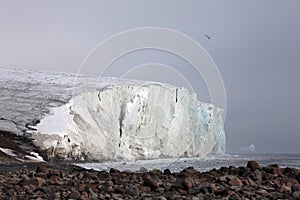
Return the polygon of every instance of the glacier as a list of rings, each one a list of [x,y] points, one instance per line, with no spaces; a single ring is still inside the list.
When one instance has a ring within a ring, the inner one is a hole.
[[[36,126],[36,131],[31,131],[34,143],[46,152],[48,158],[57,157],[69,160],[114,160],[112,161],[123,160],[129,161],[147,159],[187,157],[203,157],[209,154],[225,154],[225,137],[223,117],[223,110],[211,104],[198,101],[196,95],[191,93],[185,88],[172,86],[168,84],[151,82],[116,79],[102,79],[97,88],[73,95],[68,103],[51,109],[52,114],[45,117]]]
[[[211,104],[198,101],[195,94],[191,94],[187,89],[163,83],[103,77],[99,80],[93,77],[59,72],[52,72],[18,69],[10,69],[0,68],[0,97],[1,101],[0,108],[0,130],[9,131],[17,135],[27,136],[38,148],[29,149],[35,153],[41,153],[44,159],[48,160],[56,157],[69,160],[79,160],[120,161],[125,160],[129,161],[160,158],[197,157],[204,157],[208,154],[224,154],[226,141],[224,131],[223,110]]]

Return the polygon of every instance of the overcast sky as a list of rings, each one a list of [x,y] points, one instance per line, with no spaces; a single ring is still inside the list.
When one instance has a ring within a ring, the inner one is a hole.
[[[233,152],[242,147],[255,144],[257,152],[300,152],[300,107],[300,38],[300,1],[295,0],[277,1],[273,0],[225,1],[109,1],[54,1],[27,1],[1,0],[0,13],[0,67],[63,71],[76,73],[83,60],[96,45],[113,35],[129,29],[143,27],[162,27],[176,30],[188,35],[201,44],[208,52],[217,65],[223,78],[227,96],[227,112],[225,128],[227,136],[227,146],[228,152]],[[193,76],[192,67],[176,56],[163,52],[152,50],[146,50],[127,55],[116,62],[107,75],[120,75],[133,66],[151,62],[156,62],[171,66],[185,76],[191,83],[197,93],[200,100],[209,101],[209,95],[202,79]],[[179,85],[184,84],[176,74],[167,75],[162,71],[151,70],[139,71],[140,79],[150,79]],[[203,35],[210,35],[210,39]]]

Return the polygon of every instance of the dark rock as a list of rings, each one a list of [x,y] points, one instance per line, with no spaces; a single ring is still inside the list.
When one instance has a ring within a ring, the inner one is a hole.
[[[237,195],[234,191],[230,190],[229,189],[227,197],[231,200],[240,200],[241,199],[238,194]]]
[[[282,183],[285,183],[287,185],[291,185],[289,186],[296,184],[298,184],[298,181],[294,178],[283,177],[282,179]]]
[[[152,169],[154,170],[149,171],[149,174],[153,174],[158,176],[162,174],[161,170],[157,169]]]
[[[68,197],[68,198],[73,199],[79,199],[81,196],[80,192],[78,190],[75,190],[71,191],[71,192]]]
[[[44,165],[43,164],[39,164],[36,170],[36,173],[41,173],[48,174],[49,173],[49,169]]]
[[[290,178],[294,178],[297,179],[297,176],[300,175],[300,170],[294,168],[290,168],[288,167],[281,170],[281,172],[286,176]]]
[[[165,175],[171,175],[172,174],[170,170],[169,169],[165,169],[163,173]]]
[[[227,167],[221,167],[219,171],[223,174],[227,174],[229,172],[229,168]]]
[[[223,182],[228,182],[233,179],[236,179],[237,177],[238,176],[230,175],[223,175],[225,176],[220,176],[218,179]]]
[[[296,184],[292,185],[292,190],[295,191],[300,191],[300,184]]]
[[[245,177],[249,175],[251,173],[250,168],[246,167],[238,167],[237,170],[239,176]]]
[[[138,171],[143,173],[148,172],[148,169],[144,167],[142,167],[139,169],[140,170]]]
[[[99,171],[98,178],[100,180],[107,180],[105,181],[110,180],[112,179],[111,174],[105,171],[101,171],[100,173]]]
[[[243,185],[242,181],[238,178],[233,178],[235,179],[231,179],[229,182],[230,185],[233,186],[242,187]]]
[[[166,190],[162,187],[160,187],[156,189],[155,192],[163,194],[165,191]]]
[[[45,181],[44,179],[39,177],[34,177],[36,178],[32,178],[29,182],[29,184],[30,184],[37,187],[41,187]]]
[[[113,168],[111,168],[109,172],[110,173],[115,173],[119,174],[122,173],[118,170]]]
[[[193,168],[194,167],[189,167],[184,169],[183,169],[181,173],[183,173],[194,174],[198,172],[198,171]]]
[[[53,185],[61,185],[62,183],[58,178],[57,176],[53,176],[49,178],[48,182]]]
[[[248,161],[247,166],[249,168],[252,170],[254,170],[259,169],[257,170],[261,169],[259,165],[256,161]]]
[[[212,184],[210,185],[212,189],[212,192],[216,195],[224,196],[227,192],[227,191],[224,187],[219,185]]]
[[[292,196],[297,199],[300,199],[300,191],[297,191],[293,192]]]
[[[152,187],[150,188],[154,190],[156,189],[160,186],[161,182],[158,178],[153,179],[149,174],[146,174],[143,180],[144,180],[144,185]]]
[[[151,192],[151,188],[148,186],[140,186],[139,190],[142,192],[146,193],[150,193]]]
[[[61,171],[60,170],[53,169],[49,170],[49,173],[48,173],[50,177],[53,176],[55,176],[60,177],[61,175]]]
[[[279,189],[279,191],[280,193],[291,192],[291,186],[282,185]]]
[[[270,172],[267,172],[275,175],[281,175],[281,170],[278,164],[275,164],[267,166],[267,167],[268,170],[266,170]]]
[[[243,182],[244,185],[257,186],[257,185],[250,177],[246,177]]]
[[[183,180],[183,184],[187,189],[191,189],[192,188],[194,184],[193,185],[194,180],[190,177],[188,177]]]
[[[264,196],[269,196],[270,195],[267,190],[260,188],[262,189],[258,189],[256,192],[256,194]]]
[[[262,175],[261,171],[256,169],[256,170],[253,171],[249,176],[250,178],[258,184],[261,184],[262,182]]]
[[[139,196],[140,192],[138,188],[136,186],[132,185],[129,185],[125,187],[125,193],[128,194],[133,197],[135,196]]]
[[[6,184],[13,185],[14,185],[20,182],[22,180],[16,177],[14,177],[10,179],[6,182]],[[3,184],[5,183],[0,183],[0,185]]]
[[[119,186],[115,187],[115,192],[117,193],[124,194],[125,192],[124,186],[122,185],[123,186]]]
[[[45,173],[37,173],[36,172],[35,177],[40,177],[44,179],[47,179],[47,174]]]

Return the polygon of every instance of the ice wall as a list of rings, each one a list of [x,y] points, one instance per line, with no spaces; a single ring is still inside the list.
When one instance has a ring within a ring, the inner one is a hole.
[[[225,136],[222,116],[223,110],[211,104],[197,101],[196,94],[190,95],[187,89],[181,88],[159,83],[127,84],[120,84],[116,83],[97,89],[98,90],[83,93],[72,98],[68,104],[53,109],[52,114],[43,119],[37,126],[37,131],[32,133],[35,144],[47,152],[49,157],[57,156],[66,159],[111,160],[124,160],[151,159],[163,157],[183,157],[204,156],[210,153],[225,153]]]

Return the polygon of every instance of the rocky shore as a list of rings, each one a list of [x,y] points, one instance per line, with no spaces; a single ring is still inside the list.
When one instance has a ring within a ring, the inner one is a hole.
[[[187,168],[178,173],[173,173],[167,169],[163,171],[157,170],[148,171],[144,168],[137,172],[124,171],[122,172],[115,169],[110,169],[110,171],[100,171],[88,170],[69,164],[40,163],[0,165],[0,198],[3,199],[196,199],[300,199],[300,170],[293,168],[281,168],[276,164],[265,167],[262,167],[254,161],[249,161],[247,166],[235,167],[224,167],[206,172],[201,172],[197,171],[192,167]]]

